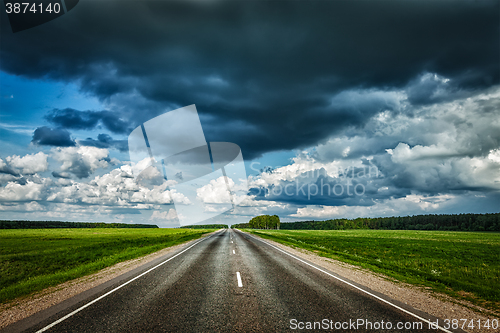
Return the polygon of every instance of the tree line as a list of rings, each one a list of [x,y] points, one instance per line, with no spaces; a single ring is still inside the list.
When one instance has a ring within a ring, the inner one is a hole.
[[[231,226],[233,228],[241,228],[264,229],[280,229],[280,220],[278,216],[276,215],[260,215],[262,216],[257,216],[253,218],[247,223],[236,224]]]
[[[400,230],[431,230],[454,231],[500,231],[500,213],[494,213],[492,214],[441,214],[437,215],[431,214],[427,215],[383,217],[373,218],[339,219],[333,219],[321,221],[307,221],[282,223],[280,228],[286,230],[335,230],[358,229]]]
[[[208,225],[195,225],[183,226],[180,228],[197,229],[223,229],[228,228],[228,225],[222,224],[210,224]]]
[[[58,228],[158,228],[158,225],[144,224],[128,224],[124,223],[84,222],[72,222],[50,221],[4,221],[0,220],[0,229],[35,229]]]

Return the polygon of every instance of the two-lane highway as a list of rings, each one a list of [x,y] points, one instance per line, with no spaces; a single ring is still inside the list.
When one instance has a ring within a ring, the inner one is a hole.
[[[191,244],[171,255],[160,263],[137,275],[110,287],[93,296],[36,323],[26,330],[30,332],[241,332],[322,331],[327,330],[344,332],[448,332],[443,329],[429,328],[429,323],[421,319],[436,321],[433,317],[416,311],[347,281],[250,235],[234,230],[224,230]]]

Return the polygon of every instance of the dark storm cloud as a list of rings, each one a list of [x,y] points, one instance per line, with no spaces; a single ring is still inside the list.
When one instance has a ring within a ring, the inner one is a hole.
[[[55,178],[70,179],[71,177],[71,175],[70,174],[65,172],[61,172],[53,171],[52,174],[53,177]]]
[[[64,147],[76,146],[75,140],[71,139],[70,134],[67,130],[58,128],[54,129],[46,126],[42,126],[37,128],[34,132],[32,139],[32,143],[38,145],[42,145]]]
[[[93,129],[98,123],[99,119],[96,113],[92,112],[83,112],[68,108],[62,110],[58,109],[51,110],[53,111],[44,117],[49,121],[54,124],[65,128],[72,129],[79,129],[77,130],[86,129],[84,130]]]
[[[66,129],[89,130],[94,129],[100,122],[107,129],[116,134],[123,134],[129,132],[128,124],[120,118],[118,114],[108,111],[80,111],[70,108],[64,109],[55,109],[45,116],[48,121],[56,125]]]
[[[159,110],[195,104],[200,112],[208,141],[229,141],[241,145],[245,158],[252,158],[269,151],[304,147],[316,144],[347,127],[362,127],[369,118],[387,106],[379,104],[359,109],[330,102],[333,97],[345,89],[405,87],[424,73],[435,73],[452,81],[452,90],[475,90],[497,84],[499,80],[499,1],[463,2],[374,1],[370,2],[325,1],[217,2],[201,3],[168,1],[141,2],[83,2],[73,10],[59,19],[17,34],[10,33],[6,20],[2,18],[2,32],[1,69],[7,72],[32,78],[46,77],[66,81],[78,81],[84,91],[108,101],[128,95],[140,96],[155,107],[138,109],[124,105],[120,116],[133,124],[138,124],[158,114]],[[423,104],[433,102],[438,83],[430,81],[415,87],[409,101]],[[73,122],[62,117],[58,120],[72,126],[92,126],[94,119],[88,114],[82,114]],[[104,126],[111,130],[112,126],[101,119]]]
[[[4,163],[0,163],[0,173],[7,174],[12,176],[16,176],[16,177],[20,175],[18,172],[6,164]]]
[[[118,150],[122,152],[128,152],[128,140],[115,140],[110,136],[106,134],[100,134],[97,136],[97,140],[90,138],[85,139],[87,140],[79,140],[78,143],[85,146],[91,146],[99,148],[113,148]]]

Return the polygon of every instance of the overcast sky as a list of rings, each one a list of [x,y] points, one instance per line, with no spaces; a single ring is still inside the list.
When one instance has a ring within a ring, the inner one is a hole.
[[[283,221],[424,214],[500,212],[500,1],[168,1],[82,1],[71,11],[53,21],[13,34],[4,10],[1,15],[0,74],[0,219],[19,219],[153,223],[162,226],[178,226],[168,187],[141,187],[133,177],[127,141],[131,131],[143,122],[166,112],[195,103],[207,142],[232,142],[240,146],[247,170],[249,190],[238,206],[212,221],[227,223],[245,222],[259,214],[278,214]],[[217,205],[216,193],[206,188],[199,193],[211,193],[206,202]]]

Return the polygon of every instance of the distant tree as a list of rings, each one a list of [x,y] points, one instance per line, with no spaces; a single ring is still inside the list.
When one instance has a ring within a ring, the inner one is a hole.
[[[322,221],[302,221],[290,223],[282,223],[280,229],[297,230],[332,230],[355,229],[380,229],[403,230],[418,230],[481,231],[500,231],[500,213],[494,214],[465,214],[453,215],[449,214],[435,215],[422,215],[398,217],[365,218],[347,219],[333,219]]]
[[[249,221],[248,226],[249,228],[258,229],[279,229],[280,227],[280,221],[278,216],[276,215],[271,216],[269,215],[260,215],[262,216],[257,216],[253,218]]]
[[[0,221],[0,229],[36,229],[59,228],[158,228],[158,225],[142,224],[111,223],[96,222],[98,223],[82,222],[72,222],[50,221]]]

